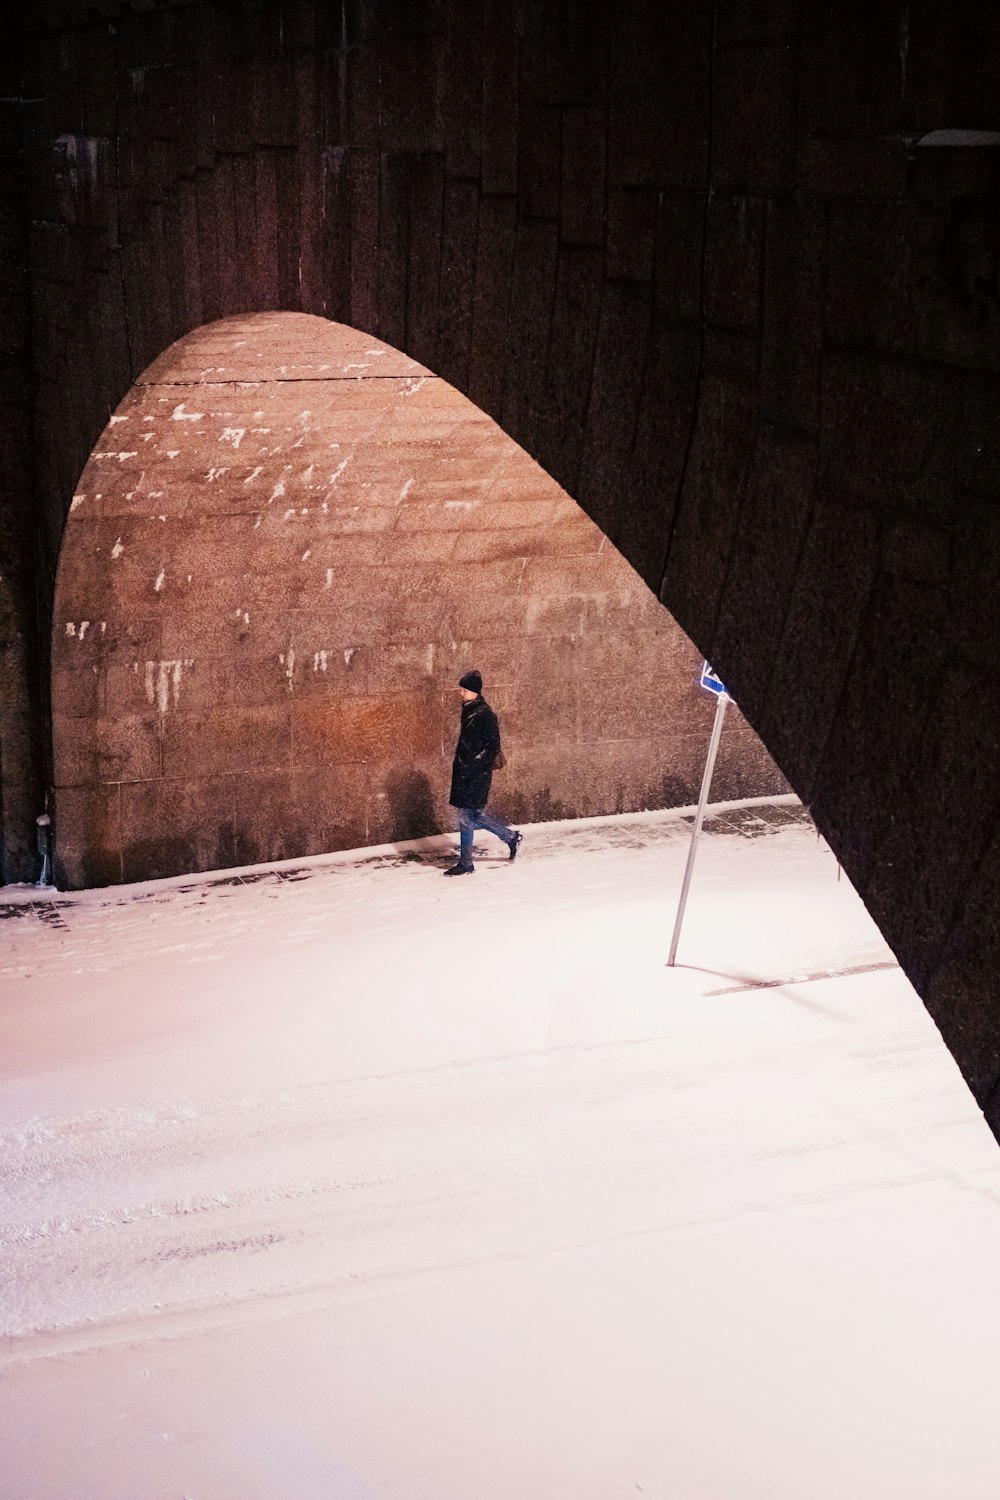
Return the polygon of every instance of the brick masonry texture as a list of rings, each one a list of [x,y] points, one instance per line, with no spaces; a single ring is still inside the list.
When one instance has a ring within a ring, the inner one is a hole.
[[[89,454],[140,373],[182,336],[219,318],[275,309],[318,314],[382,339],[471,397],[581,505],[716,664],[833,846],[927,1005],[995,1128],[1000,1126],[1000,1014],[995,1003],[1000,776],[988,715],[998,691],[996,510],[1000,501],[1000,299],[997,276],[998,164],[995,81],[1000,74],[1000,11],[986,0],[955,7],[895,0],[859,12],[810,0],[677,7],[652,0],[570,5],[563,0],[378,0],[332,8],[302,0],[125,8],[79,0],[36,0],[19,11],[3,60],[5,295],[15,314],[3,353],[2,446],[5,669],[0,735],[6,876],[28,873],[27,811],[49,779],[48,690],[38,685],[64,522]],[[140,712],[130,738],[103,747],[109,766],[151,754]],[[434,532],[413,506],[412,533]]]
[[[496,778],[492,805],[514,821],[589,815],[690,803],[695,799],[714,708],[697,685],[698,652],[597,526],[494,422],[443,380],[374,338],[309,315],[264,313],[204,325],[160,357],[114,412],[79,480],[62,545],[53,620],[52,709],[58,877],[69,886],[153,877],[421,836],[454,826],[446,801],[459,712],[457,678],[477,666],[501,719],[507,764]],[[731,717],[713,784],[722,798],[787,790],[787,784],[737,710]]]

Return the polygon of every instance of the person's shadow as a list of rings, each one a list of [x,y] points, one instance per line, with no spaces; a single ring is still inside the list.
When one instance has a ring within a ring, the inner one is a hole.
[[[408,861],[437,864],[454,858],[453,840],[443,830],[437,815],[431,784],[424,773],[408,768],[392,772],[386,782],[392,830],[391,840],[401,858]]]

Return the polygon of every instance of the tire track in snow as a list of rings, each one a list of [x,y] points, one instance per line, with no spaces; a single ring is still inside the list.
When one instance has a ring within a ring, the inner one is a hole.
[[[745,1043],[735,1042],[711,1076],[685,1064],[682,1037],[658,1037],[530,1054],[256,1095],[225,1097],[24,1122],[0,1134],[0,1170],[5,1186],[0,1244],[6,1280],[1,1331],[22,1354],[34,1335],[87,1327],[95,1342],[110,1325],[316,1289],[360,1286],[456,1266],[482,1266],[624,1236],[657,1234],[728,1221],[736,1214],[786,1211],[890,1182],[904,1187],[926,1180],[925,1168],[891,1153],[859,1165],[854,1146],[863,1126],[820,1113],[810,1131],[811,1077],[803,1076],[801,1095],[776,1107],[768,1101],[767,1076],[788,1066],[787,1051],[758,1043],[752,1132],[733,1135],[730,1095],[735,1076],[748,1067]],[[789,1137],[788,1110],[796,1107],[797,1160],[774,1154]]]

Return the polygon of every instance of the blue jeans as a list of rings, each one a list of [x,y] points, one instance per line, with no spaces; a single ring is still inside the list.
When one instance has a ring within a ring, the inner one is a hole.
[[[501,840],[509,845],[514,833],[503,821],[491,814],[485,809],[456,808],[460,834],[460,861],[464,864],[472,864],[472,850],[474,834],[477,829],[483,829],[492,833]]]

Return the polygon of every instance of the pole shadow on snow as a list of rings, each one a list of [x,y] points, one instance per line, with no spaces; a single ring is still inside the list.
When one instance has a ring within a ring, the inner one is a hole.
[[[826,972],[774,980],[761,979],[718,971],[692,964],[676,963],[673,968],[734,981],[732,987],[703,992],[703,998],[710,998],[762,991],[776,992],[802,1006],[834,1019],[840,1019],[840,1013],[803,996],[789,987],[829,978],[840,978],[885,967],[899,967],[894,963],[867,965],[852,969]]]

